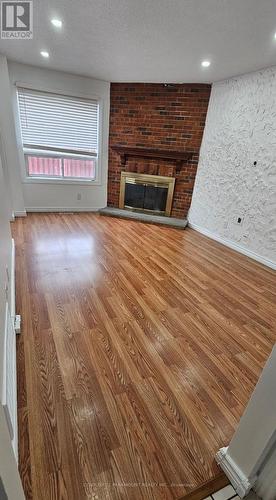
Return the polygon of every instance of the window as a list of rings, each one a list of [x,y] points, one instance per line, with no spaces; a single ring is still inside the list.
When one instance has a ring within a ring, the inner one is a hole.
[[[95,180],[96,176],[98,160],[98,134],[99,106],[97,101],[22,88],[18,88],[18,96],[21,130],[23,147],[26,163],[27,176],[31,178],[63,179],[70,180]]]

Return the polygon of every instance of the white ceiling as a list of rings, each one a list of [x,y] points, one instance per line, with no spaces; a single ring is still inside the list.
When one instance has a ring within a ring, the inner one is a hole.
[[[109,81],[162,82],[211,82],[276,64],[276,0],[34,0],[34,39],[29,41],[7,40],[0,40],[0,52],[6,55],[9,59],[38,66],[50,68],[93,77]],[[63,29],[57,30],[49,22],[54,16],[63,20]],[[46,61],[39,55],[42,49],[50,51],[50,58]],[[207,58],[212,62],[209,68],[202,68],[200,62]]]

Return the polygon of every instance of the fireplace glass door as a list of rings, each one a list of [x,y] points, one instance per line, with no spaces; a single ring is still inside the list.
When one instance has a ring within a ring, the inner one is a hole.
[[[171,211],[172,199],[174,187],[175,179],[170,177],[158,176],[143,174],[124,172],[121,173],[120,202],[119,207],[139,211],[151,212],[156,214],[169,216]]]
[[[168,192],[168,188],[157,185],[145,184],[136,183],[134,184],[126,182],[125,189],[125,208],[131,208],[142,209],[146,211],[152,211],[161,213],[165,213]]]

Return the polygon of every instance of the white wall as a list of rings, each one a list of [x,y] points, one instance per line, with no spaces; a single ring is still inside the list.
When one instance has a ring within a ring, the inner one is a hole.
[[[0,474],[5,490],[9,499],[19,500],[23,500],[24,496],[15,458],[13,451],[9,432],[3,407],[1,403],[3,380],[4,343],[6,308],[7,300],[11,309],[12,292],[11,287],[11,262],[12,244],[9,220],[9,212],[7,204],[7,195],[8,191],[3,172],[1,160],[0,161],[0,257],[0,390],[1,392],[0,403]],[[2,157],[1,144],[0,145],[0,157]]]
[[[237,465],[241,468],[246,476],[250,476],[252,472],[257,473],[259,466],[258,460],[262,455],[265,450],[268,450],[268,444],[272,441],[276,428],[276,404],[275,391],[276,369],[276,345],[270,355],[253,392],[235,433],[228,447],[228,452]]]
[[[275,439],[276,429],[276,404],[275,391],[276,369],[276,345],[275,345],[268,359],[239,423],[239,425],[228,447],[223,449],[218,453],[217,457],[220,464],[240,496],[244,494],[257,482],[257,489],[262,493],[261,497],[265,500],[274,500],[276,497],[276,491],[272,492],[269,487],[271,478],[275,481],[275,457],[276,443]],[[264,473],[264,469],[269,463],[269,466],[274,465],[273,475],[268,467]],[[273,493],[270,497],[270,492]]]
[[[0,458],[0,474],[8,500],[25,500],[25,497],[14,454],[11,446],[9,433],[5,418],[3,407],[4,406],[0,405],[0,445],[1,449]]]
[[[275,500],[276,496],[276,477],[275,473],[276,467],[276,441],[270,452],[266,458],[263,466],[260,471],[260,473],[258,476],[256,484],[254,488],[259,497],[265,500]],[[275,432],[276,435],[276,429]]]
[[[200,156],[199,164],[189,217],[190,224],[210,236],[223,240],[228,244],[240,247],[242,251],[276,268],[276,67],[213,84]],[[237,217],[242,217],[242,224],[237,223]]]
[[[56,71],[38,68],[16,63],[10,62],[8,63],[13,99],[13,106],[16,124],[18,145],[20,153],[20,162],[21,164],[23,192],[26,210],[91,210],[100,208],[106,206],[107,202],[107,185],[108,151],[109,117],[110,83],[106,82],[78,76]],[[73,184],[62,184],[58,181],[51,181],[50,183],[29,181],[25,179],[23,175],[24,169],[24,160],[20,137],[15,82],[30,85],[34,88],[49,90],[90,97],[97,97],[101,100],[103,107],[103,122],[101,142],[102,149],[100,171],[101,169],[101,179],[98,185],[94,185],[76,182]],[[79,193],[81,196],[81,200],[77,200]]]
[[[13,213],[18,214],[24,213],[24,203],[21,182],[21,178],[19,164],[19,156],[16,143],[16,138],[14,121],[11,95],[8,68],[6,57],[0,55],[0,139],[1,157],[8,198],[7,206],[9,212],[9,216],[11,219]]]
[[[11,303],[11,291],[10,287],[11,269],[11,264],[12,244],[9,220],[9,215],[7,207],[6,188],[6,184],[4,179],[2,165],[0,160],[0,232],[1,230],[0,239],[0,390],[2,390],[3,362],[3,358],[4,344],[3,344],[5,328],[5,321],[6,303],[8,298],[9,305]]]

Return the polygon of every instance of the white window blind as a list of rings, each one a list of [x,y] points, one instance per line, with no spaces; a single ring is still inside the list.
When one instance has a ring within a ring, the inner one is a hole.
[[[98,150],[98,121],[99,107],[97,101],[45,92],[18,87],[18,95],[21,129],[24,148],[37,149],[84,154],[88,154],[91,156],[97,156]]]

